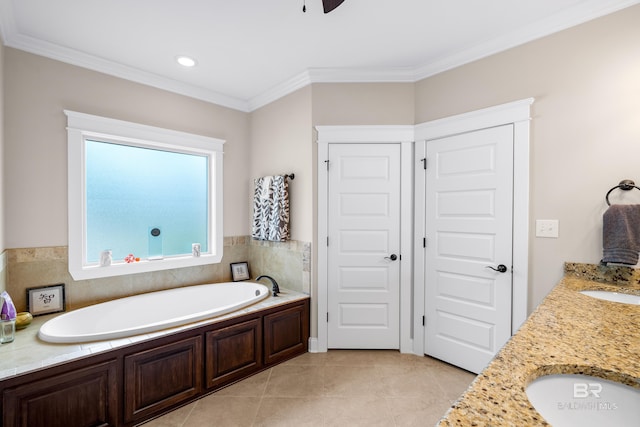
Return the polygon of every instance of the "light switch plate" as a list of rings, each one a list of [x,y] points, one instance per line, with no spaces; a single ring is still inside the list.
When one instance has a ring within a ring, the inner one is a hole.
[[[558,238],[559,234],[558,230],[559,226],[558,220],[536,220],[536,237]]]

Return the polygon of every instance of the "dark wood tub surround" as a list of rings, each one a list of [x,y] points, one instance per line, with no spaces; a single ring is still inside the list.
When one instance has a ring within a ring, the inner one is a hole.
[[[158,416],[271,366],[308,351],[309,325],[309,298],[289,303],[123,347],[9,378],[0,382],[2,427],[27,426],[31,427],[114,426],[133,426]]]

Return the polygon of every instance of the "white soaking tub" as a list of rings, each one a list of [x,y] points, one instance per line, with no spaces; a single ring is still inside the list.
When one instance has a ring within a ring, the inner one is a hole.
[[[43,324],[38,335],[44,341],[55,343],[76,343],[114,339],[147,333],[219,316],[241,309],[268,297],[270,292],[266,286],[253,282],[227,282],[222,283],[191,286],[148,293],[114,300],[71,311],[54,318]]]

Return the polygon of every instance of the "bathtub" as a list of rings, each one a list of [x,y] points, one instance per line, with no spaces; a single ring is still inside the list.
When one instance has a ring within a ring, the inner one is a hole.
[[[114,300],[71,311],[54,318],[43,324],[37,335],[44,341],[55,343],[76,343],[114,339],[147,333],[211,318],[232,312],[255,303],[269,296],[269,289],[264,285],[254,282],[229,282],[224,283],[200,285],[153,292]]]

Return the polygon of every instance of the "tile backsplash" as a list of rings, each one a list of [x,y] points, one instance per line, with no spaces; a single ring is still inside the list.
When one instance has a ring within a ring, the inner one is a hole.
[[[153,291],[197,284],[231,281],[230,263],[248,261],[252,279],[263,273],[274,277],[283,288],[309,293],[310,285],[310,273],[311,243],[297,241],[279,242],[268,242],[254,241],[248,236],[233,236],[224,238],[224,255],[221,263],[201,266],[105,278],[75,281],[68,272],[68,251],[67,246],[12,249],[8,249],[1,255],[6,261],[6,267],[0,271],[0,288],[4,286],[12,297],[18,311],[26,310],[26,289],[60,283],[65,283],[66,310],[74,309],[117,298]]]

